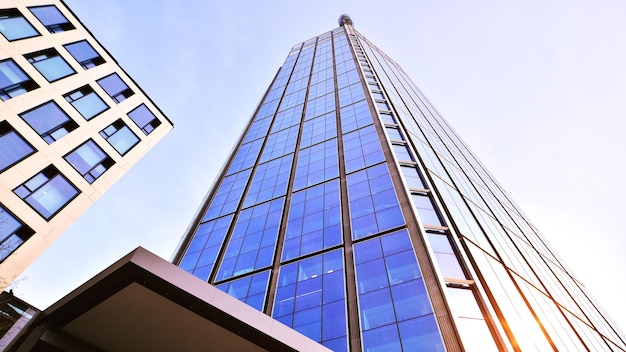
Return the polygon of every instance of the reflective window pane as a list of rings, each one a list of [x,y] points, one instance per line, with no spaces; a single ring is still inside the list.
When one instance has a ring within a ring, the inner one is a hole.
[[[42,75],[49,82],[53,82],[73,74],[75,73],[74,69],[66,62],[54,48],[48,49],[28,54],[24,56]]]
[[[109,107],[93,90],[88,84],[78,89],[64,95],[64,97],[87,121],[98,115],[109,108]]]
[[[73,151],[65,156],[64,159],[69,163],[84,177],[87,182],[92,183],[114,164],[114,162],[94,141],[90,139]]]
[[[44,6],[30,7],[29,9],[38,19],[49,31],[50,33],[54,33],[66,31],[76,29],[61,12],[53,5],[48,5]]]
[[[8,59],[0,62],[0,99],[4,101],[20,95],[39,87],[12,59]]]
[[[104,129],[105,130],[100,131],[100,135],[108,141],[111,145],[120,155],[124,155],[133,147],[138,144],[140,140],[123,121],[122,119],[118,119],[118,120]]]
[[[82,40],[80,41],[64,45],[65,48],[80,65],[85,69],[89,69],[102,64],[106,62],[86,40]]]
[[[54,215],[64,207],[75,197],[81,192],[74,186],[53,166],[49,166],[12,191],[25,201],[36,211],[47,220],[51,219]]]
[[[49,144],[50,144],[66,135],[77,128],[78,128],[78,124],[74,121],[53,101],[49,101],[29,111],[25,112],[20,115],[28,125],[32,128]]]
[[[2,226],[0,226],[0,262],[2,262],[22,244],[35,233],[34,231],[22,222],[1,205],[0,206],[0,218],[2,221]]]
[[[8,122],[4,121],[0,121],[0,172],[1,172],[32,154],[36,151],[31,145],[16,132]]]
[[[11,41],[28,38],[41,35],[33,27],[23,16],[17,9],[13,8],[14,9],[0,9],[0,33],[9,41]]]
[[[134,93],[119,76],[116,72],[112,74],[96,81],[102,88],[112,99],[118,103],[123,101],[134,94]]]
[[[161,124],[161,121],[149,110],[145,104],[142,104],[127,114],[133,121],[144,133],[146,135],[150,134],[151,132]]]

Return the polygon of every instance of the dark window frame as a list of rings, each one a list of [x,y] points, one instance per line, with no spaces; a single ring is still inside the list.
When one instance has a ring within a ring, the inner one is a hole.
[[[5,171],[9,169],[23,160],[37,152],[37,149],[32,146],[32,144],[27,141],[11,124],[6,121],[0,121],[0,137],[1,137],[10,133],[14,133],[20,138],[21,138],[24,143],[32,149],[32,151],[15,160],[9,164],[5,167],[0,169],[0,173]]]
[[[127,99],[131,96],[135,94],[135,93],[118,74],[115,72],[108,75],[97,80],[96,81],[105,92],[118,104]],[[127,88],[117,91],[109,92],[109,89],[102,85],[101,81],[106,80],[113,76],[117,76],[121,83],[123,83]]]
[[[6,39],[10,42],[36,37],[42,35],[37,30],[23,15],[17,8],[10,8],[8,9],[0,9],[0,20],[7,20],[13,18],[22,18],[31,28],[36,34],[24,37],[9,39],[4,33],[0,33]]]
[[[82,192],[74,184],[53,165],[51,164],[35,175],[14,189],[13,190],[14,193],[23,200],[36,212],[41,216],[48,221],[60,212],[76,198]],[[65,200],[63,204],[53,211],[51,211],[49,216],[46,216],[36,209],[35,205],[31,204],[28,199],[34,194],[54,180],[56,177],[60,177],[70,186],[75,190],[74,194]],[[31,188],[28,183],[32,181],[35,181],[42,176],[46,178],[47,180]]]
[[[64,154],[63,159],[69,163],[90,185],[99,178],[115,164],[115,161],[92,139],[88,139],[88,140],[81,144],[65,155]],[[80,154],[81,153],[75,154],[81,149],[89,144],[95,145],[104,156],[102,159],[98,160],[98,162],[94,165],[87,163],[89,165],[89,169],[84,172],[79,169],[75,164],[81,161],[85,161]],[[101,165],[104,169],[101,173],[98,169]],[[73,162],[70,158],[74,158],[79,156],[80,160],[75,158]]]
[[[104,112],[110,109],[110,107],[95,91],[89,84],[83,86],[69,92],[63,95],[66,101],[71,104],[74,109],[86,120],[89,121],[98,116]],[[88,118],[73,104],[77,102],[92,93],[96,95],[98,98],[106,107],[106,108],[98,112],[94,115]],[[78,92],[84,95],[80,96],[82,97],[75,98],[71,96]]]
[[[20,224],[17,228],[7,235],[0,234],[0,264],[5,260],[32,236],[36,232],[28,226],[20,219],[11,212],[4,206],[0,203],[0,223],[2,223],[9,220],[3,219],[4,215],[11,217],[16,222]],[[13,236],[17,236],[22,242],[14,248],[10,248],[10,251],[7,251],[7,243]]]
[[[0,60],[0,66],[4,63],[9,62],[13,64],[19,70],[21,74],[29,79],[14,83],[4,87],[0,87],[0,100],[5,101],[17,96],[24,94],[40,87],[12,58],[9,58],[4,60]],[[16,92],[20,92],[22,90],[26,91],[20,93],[16,95],[11,95]],[[0,75],[2,72],[0,69]]]
[[[124,121],[120,118],[98,133],[122,156],[126,155],[130,151],[137,145],[141,142],[141,140]],[[130,146],[129,148],[122,152],[112,143],[109,139],[119,133],[123,128],[127,128],[130,133],[137,139],[135,143]],[[115,128],[115,131],[111,133],[112,132],[106,131],[110,128]]]
[[[70,133],[79,127],[79,125],[53,100],[51,100],[46,102],[28,110],[21,113],[19,115],[46,143],[51,144],[60,139],[64,136]],[[53,104],[62,112],[63,112],[68,119],[64,122],[55,126],[44,132],[39,131],[28,121],[26,116],[31,113],[49,104]],[[67,133],[57,138],[54,134],[64,128]]]
[[[39,6],[35,6],[27,7],[30,11],[50,33],[57,33],[72,30],[76,28],[58,8],[54,5],[43,5]],[[33,13],[33,9],[40,9],[42,8],[55,8],[59,15],[61,15],[65,20],[65,22],[51,23],[44,23],[34,11]]]
[[[127,114],[130,118],[142,131],[146,136],[153,132],[156,128],[162,124],[162,122],[146,105],[142,103]],[[154,118],[142,126],[140,126],[138,122],[131,115],[143,106]]]
[[[75,70],[55,48],[49,48],[41,50],[23,55],[43,77],[50,83],[52,83],[62,79],[76,74]],[[60,58],[65,65],[70,69],[71,69],[71,73],[51,79],[44,74],[36,64],[45,62],[46,61],[55,59]]]
[[[105,63],[107,62],[89,42],[88,40],[84,39],[70,43],[62,45],[74,59],[80,64],[83,69],[87,70]],[[85,43],[97,56],[88,58],[81,61],[75,56],[76,52],[73,53],[71,49],[69,49],[73,46],[81,43]]]

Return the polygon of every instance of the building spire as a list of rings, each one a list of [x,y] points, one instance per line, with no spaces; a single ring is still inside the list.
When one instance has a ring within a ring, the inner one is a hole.
[[[346,24],[353,26],[353,23],[349,15],[346,14],[342,14],[339,18],[338,23],[339,21],[339,26],[343,26]]]

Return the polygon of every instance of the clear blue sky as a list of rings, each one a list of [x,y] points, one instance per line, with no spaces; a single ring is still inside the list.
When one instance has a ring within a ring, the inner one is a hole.
[[[252,112],[292,45],[336,27],[339,14],[350,13],[357,29],[397,61],[407,72],[537,226],[620,326],[626,330],[626,306],[621,297],[626,290],[626,267],[623,253],[626,248],[626,231],[621,223],[626,202],[625,170],[626,131],[626,3],[619,1],[437,1],[366,1],[248,1],[154,0],[149,2],[113,0],[65,0],[75,13],[174,123],[176,128],[85,214],[24,273],[14,289],[17,295],[43,309],[139,245],[169,259]]]

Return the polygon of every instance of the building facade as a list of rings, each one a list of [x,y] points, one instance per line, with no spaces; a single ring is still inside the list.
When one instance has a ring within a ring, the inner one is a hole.
[[[354,29],[349,17],[343,15],[339,27],[292,47],[217,180],[208,194],[175,257],[176,265],[335,351],[626,351],[626,337],[591,297],[542,236],[415,85],[394,61]]]
[[[0,286],[4,287],[14,279],[93,203],[174,126],[82,24],[65,4],[58,0],[5,0],[0,6],[0,276]]]

